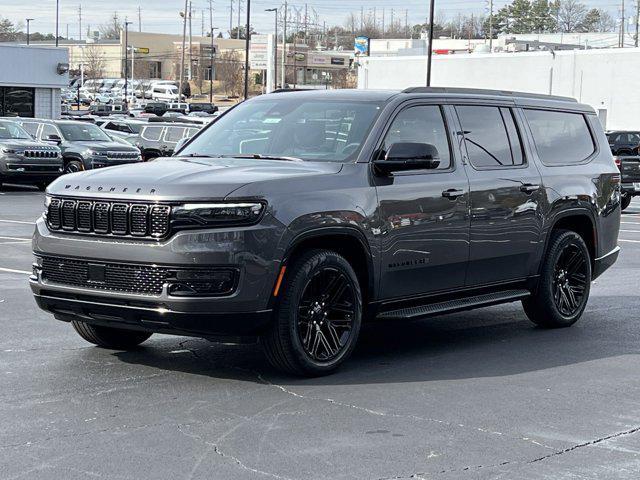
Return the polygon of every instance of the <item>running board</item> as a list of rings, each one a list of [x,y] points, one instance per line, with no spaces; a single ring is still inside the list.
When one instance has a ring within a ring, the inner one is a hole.
[[[523,289],[518,290],[511,290],[474,296],[460,299],[452,300],[426,305],[399,309],[380,313],[377,317],[377,319],[389,320],[394,319],[414,319],[447,313],[467,310],[476,308],[517,301],[530,296],[530,291]]]

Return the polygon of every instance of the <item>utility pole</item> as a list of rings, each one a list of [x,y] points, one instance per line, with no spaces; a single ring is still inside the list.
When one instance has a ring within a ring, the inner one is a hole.
[[[385,18],[385,13],[386,9],[384,8],[383,8],[382,15],[382,37],[384,40],[386,31]]]
[[[78,8],[79,29],[79,39],[81,42],[82,38],[82,5],[80,4]]]
[[[426,86],[429,87],[431,86],[432,54],[433,48],[433,44],[434,16],[434,8],[435,0],[430,0],[429,23],[429,38],[428,42],[427,63],[427,73]]]
[[[188,20],[189,32],[188,55],[189,60],[188,69],[188,81],[192,80],[192,50],[192,4],[191,0],[189,0],[189,11],[188,16],[189,14]]]
[[[209,0],[210,34],[211,38],[210,53],[210,82],[209,103],[213,103],[213,83],[214,61],[214,38],[213,15],[213,0]]]
[[[624,48],[625,25],[625,1],[623,0],[621,2],[621,15],[620,36],[620,48]]]
[[[240,39],[241,37],[240,33],[241,27],[241,16],[242,4],[242,0],[237,0],[238,8],[237,27],[236,39]]]
[[[360,32],[361,34],[364,29],[364,8],[365,7],[361,6],[360,19]]]
[[[277,50],[278,42],[278,8],[272,8],[268,9],[265,9],[265,12],[274,12],[275,18],[274,35],[274,39],[273,43],[274,47],[274,65],[273,84],[274,90],[277,89],[278,76],[278,66],[277,68],[278,60]]]
[[[392,37],[390,38],[394,38],[394,10],[392,7],[391,11],[390,24],[390,28]]]
[[[34,20],[33,18],[26,18],[26,42],[28,46],[30,43],[30,22]]]
[[[55,34],[55,46],[58,47],[59,45],[59,38],[58,40],[59,34],[59,0],[56,0],[56,7]]]
[[[181,57],[179,77],[179,92],[178,97],[181,101],[182,90],[183,92],[184,72],[185,57],[186,43],[186,27],[187,23],[188,1],[190,0],[185,0],[183,15],[183,23],[182,44]]]
[[[141,12],[141,6],[138,6],[138,31],[141,32],[142,30]]]
[[[232,38],[233,20],[233,15],[234,9],[233,4],[234,6],[234,0],[230,0],[230,7],[229,26],[229,38]]]
[[[305,44],[308,44],[308,5],[309,4],[305,3],[304,26],[304,30]]]
[[[247,0],[246,9],[246,23],[245,46],[245,61],[244,84],[244,99],[247,100],[249,96],[249,61],[250,39],[250,12],[251,0]]]
[[[65,38],[68,39],[69,39],[69,26],[67,22],[66,27],[66,31]]]
[[[284,1],[283,26],[282,54],[282,68],[281,77],[282,75],[281,84],[281,88],[285,88],[286,80],[286,58],[287,54],[286,50],[287,42],[287,35],[288,5],[287,0]]]
[[[405,9],[405,30],[407,37],[408,39],[409,37],[409,32],[408,15],[408,9]]]
[[[128,51],[129,47],[128,42],[128,29],[129,25],[133,23],[128,21],[125,19],[124,25],[125,29],[125,51],[124,74],[124,102],[128,110],[128,81],[129,83],[128,76]]]
[[[493,38],[493,0],[489,0],[489,50],[491,54],[492,52]]]

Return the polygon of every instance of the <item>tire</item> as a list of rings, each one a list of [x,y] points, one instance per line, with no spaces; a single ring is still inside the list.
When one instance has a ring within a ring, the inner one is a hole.
[[[270,330],[263,335],[261,342],[267,358],[274,367],[287,373],[309,377],[326,375],[336,370],[351,354],[356,344],[362,320],[362,297],[357,276],[347,259],[334,252],[327,250],[311,250],[294,261],[287,270],[280,291],[280,297]]]
[[[66,163],[64,167],[64,173],[66,174],[78,172],[84,170],[83,163],[77,160],[71,160],[67,162]]]
[[[571,326],[581,317],[588,302],[591,280],[591,258],[587,247],[582,237],[573,231],[559,229],[553,232],[550,241],[550,245],[543,262],[540,279],[536,291],[522,302],[527,317],[538,326],[546,328],[563,328]]]
[[[627,194],[628,195],[623,195],[621,198],[621,210],[623,211],[627,208],[628,208],[631,202],[633,197],[632,196]]]
[[[133,349],[151,337],[152,333],[130,330],[90,325],[84,322],[76,321],[71,321],[72,325],[76,332],[85,340],[100,347],[109,349],[126,350]]]

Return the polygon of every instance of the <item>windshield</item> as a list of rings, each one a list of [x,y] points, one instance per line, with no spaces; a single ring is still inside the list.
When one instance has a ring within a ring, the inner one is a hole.
[[[98,127],[96,125],[83,123],[75,124],[59,124],[58,126],[65,140],[70,141],[111,141],[110,137],[106,134]]]
[[[0,139],[32,139],[32,137],[23,129],[15,123],[11,122],[0,122]]]
[[[327,161],[344,162],[354,160],[360,151],[370,129],[380,112],[382,106],[376,102],[334,101],[323,99],[301,101],[293,95],[276,95],[268,100],[252,101],[239,105],[221,118],[181,151],[180,155],[203,155],[210,156],[257,155],[273,157],[293,157],[310,161]]]

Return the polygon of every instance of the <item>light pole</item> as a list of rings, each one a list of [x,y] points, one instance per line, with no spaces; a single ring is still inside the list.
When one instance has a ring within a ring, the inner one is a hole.
[[[56,14],[55,35],[55,46],[58,47],[59,45],[59,38],[58,40],[59,34],[59,0],[56,0]]]
[[[428,42],[427,63],[427,74],[426,85],[427,87],[431,86],[432,55],[433,46],[433,42],[434,16],[434,8],[435,0],[430,0],[429,25],[429,38]]]
[[[267,12],[275,12],[275,19],[274,42],[273,41],[274,48],[274,72],[273,76],[274,82],[274,86],[273,84],[274,89],[277,89],[277,71],[278,57],[277,53],[278,39],[277,40],[278,34],[278,8],[272,8],[264,10]]]
[[[247,0],[246,24],[245,39],[245,61],[244,84],[244,99],[247,100],[249,95],[249,61],[250,39],[250,20],[251,0]]]
[[[185,52],[186,48],[186,26],[187,18],[188,0],[185,0],[184,11],[180,13],[183,19],[182,45],[180,66],[179,79],[179,86],[178,101],[180,102],[182,99],[184,76]]]
[[[33,18],[26,18],[26,42],[28,46],[30,43],[30,22],[34,20]]]
[[[124,74],[124,102],[128,110],[128,51],[129,47],[128,42],[128,26],[134,22],[124,21],[125,31],[125,51]]]

